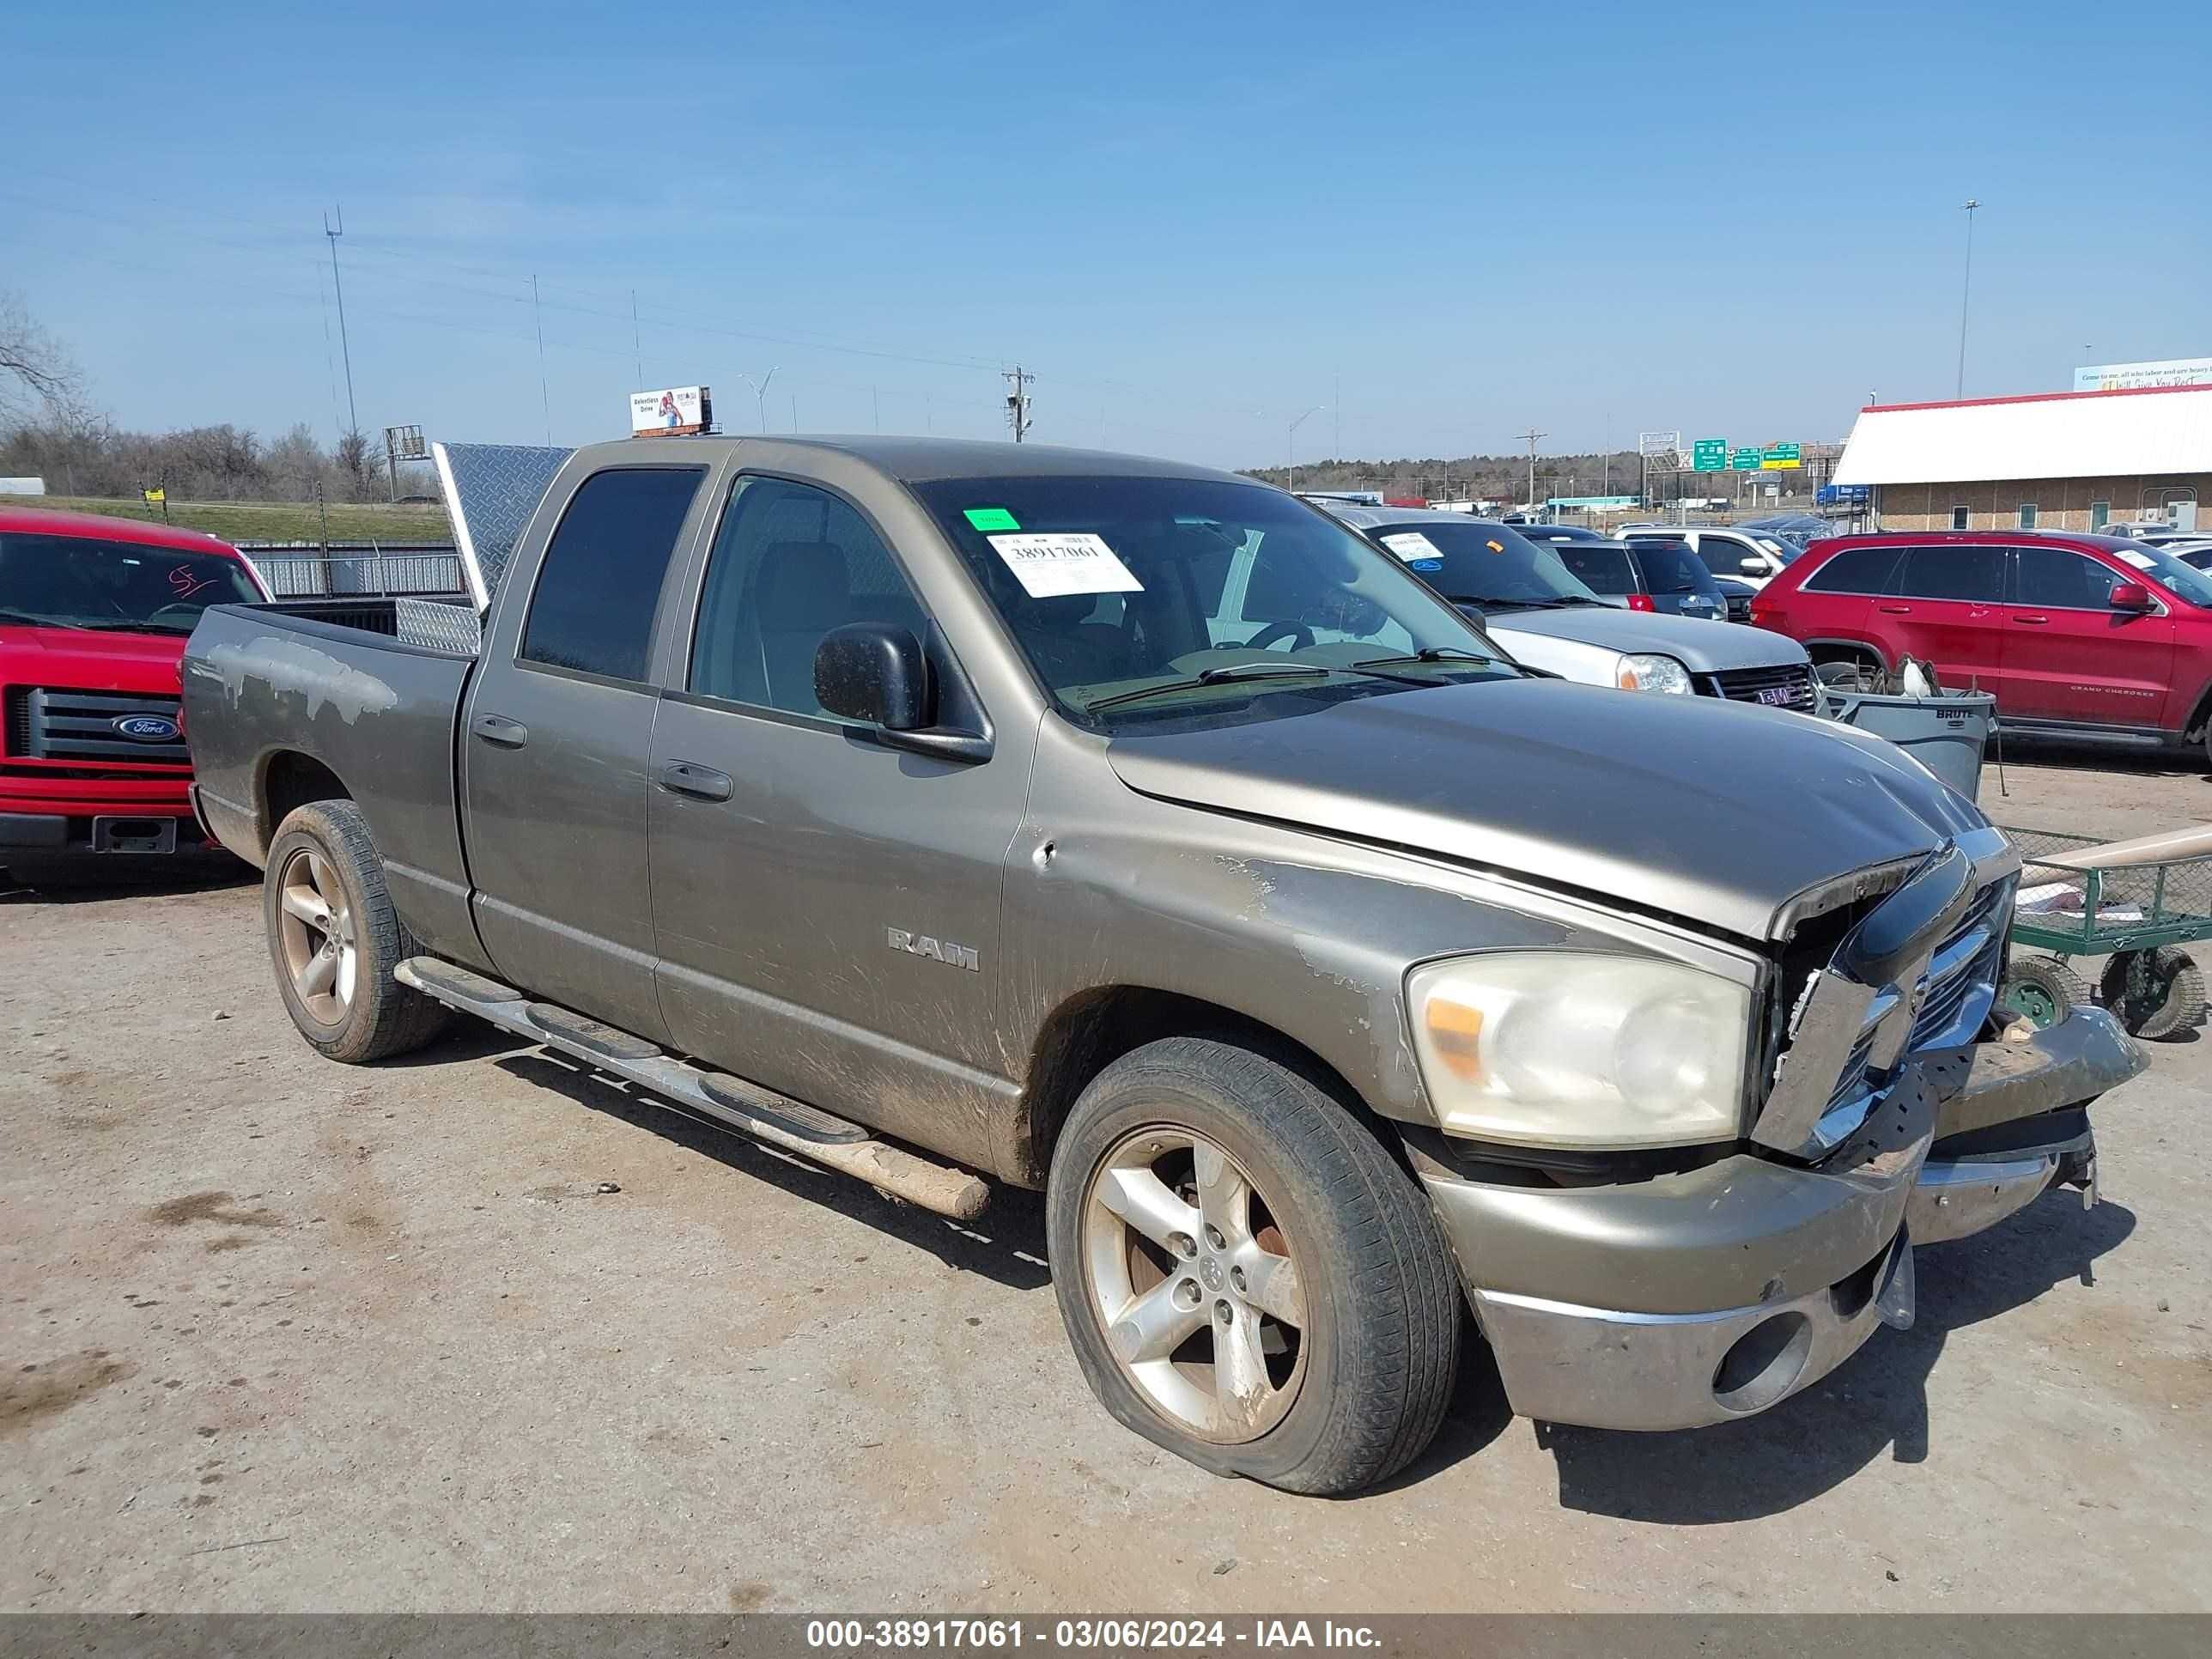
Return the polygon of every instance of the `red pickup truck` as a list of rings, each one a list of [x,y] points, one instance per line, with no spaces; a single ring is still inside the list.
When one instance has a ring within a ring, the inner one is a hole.
[[[0,507],[0,867],[33,885],[68,871],[146,866],[182,855],[228,856],[197,827],[188,798],[191,772],[180,705],[179,665],[186,638],[210,603],[256,603],[268,597],[258,576],[239,550],[202,532],[103,517],[29,508]]]

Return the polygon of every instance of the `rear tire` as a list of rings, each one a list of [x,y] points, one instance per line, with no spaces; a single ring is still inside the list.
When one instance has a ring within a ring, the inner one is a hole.
[[[1056,1296],[1078,1362],[1099,1401],[1127,1427],[1206,1469],[1305,1494],[1346,1493],[1389,1477],[1428,1447],[1449,1402],[1459,1356],[1462,1299],[1450,1253],[1423,1191],[1347,1106],[1297,1069],[1226,1041],[1179,1036],[1144,1046],[1110,1063],[1081,1094],[1059,1136],[1047,1191],[1047,1229]]]
[[[328,800],[305,805],[287,816],[270,844],[264,876],[264,925],[281,998],[301,1035],[320,1053],[340,1062],[362,1063],[411,1051],[435,1038],[449,1020],[447,1009],[393,977],[397,965],[421,950],[393,908],[365,820],[350,800]]]
[[[2192,1030],[2203,1018],[2208,1000],[2202,971],[2185,951],[2168,946],[2116,954],[2108,963],[2100,984],[2100,1000],[2131,1035],[2156,1041]]]

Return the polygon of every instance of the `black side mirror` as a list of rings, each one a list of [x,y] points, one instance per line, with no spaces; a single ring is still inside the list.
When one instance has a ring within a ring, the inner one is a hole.
[[[892,732],[919,730],[932,722],[929,669],[920,640],[908,629],[888,623],[859,623],[839,627],[824,636],[816,652],[813,672],[817,701],[831,714],[875,725]]]

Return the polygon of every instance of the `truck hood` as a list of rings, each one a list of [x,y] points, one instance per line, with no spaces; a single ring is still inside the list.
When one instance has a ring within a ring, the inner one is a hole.
[[[12,684],[64,686],[75,690],[178,695],[179,688],[179,666],[186,641],[184,635],[0,625],[0,679]]]
[[[1206,731],[1115,736],[1107,757],[1127,786],[1156,798],[1435,854],[1756,939],[1774,935],[1789,900],[1836,877],[1913,855],[1986,824],[1978,810],[1887,742],[1808,717],[1712,699],[1663,696],[1534,680],[1481,683],[1355,699],[1304,714]]]
[[[1623,653],[1656,653],[1674,656],[1695,674],[1790,665],[1808,661],[1803,647],[1785,636],[1739,624],[1670,615],[1585,606],[1568,610],[1506,611],[1485,617],[1484,629],[1510,650],[1516,635],[1534,635],[1589,644]]]

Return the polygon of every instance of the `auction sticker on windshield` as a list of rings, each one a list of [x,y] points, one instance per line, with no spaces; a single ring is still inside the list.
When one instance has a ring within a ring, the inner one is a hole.
[[[993,535],[987,538],[1031,598],[1046,599],[1085,594],[1143,591],[1143,585],[1097,534],[1088,532],[1030,532]]]
[[[1417,532],[1406,532],[1386,535],[1381,538],[1383,544],[1403,562],[1442,559],[1442,551],[1425,535]]]

